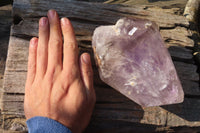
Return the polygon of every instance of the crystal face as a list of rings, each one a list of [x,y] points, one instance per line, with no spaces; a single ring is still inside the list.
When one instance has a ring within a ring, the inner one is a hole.
[[[106,83],[137,103],[142,106],[155,106],[178,103],[182,102],[184,98],[184,95],[181,84],[178,77],[174,66],[168,51],[164,44],[157,25],[153,22],[147,20],[133,19],[124,18],[117,21],[116,25],[106,26],[101,26],[95,29],[92,40],[92,44],[95,56],[96,64],[98,65],[100,78]]]

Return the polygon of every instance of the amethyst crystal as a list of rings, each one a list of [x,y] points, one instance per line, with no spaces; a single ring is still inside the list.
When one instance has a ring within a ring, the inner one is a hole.
[[[179,103],[183,101],[184,95],[181,85],[171,58],[159,32],[157,25],[153,22],[147,20],[133,19],[124,18],[117,21],[116,25],[106,26],[101,26],[95,29],[92,41],[93,48],[97,65],[98,65],[100,77],[103,81],[123,94],[129,98],[142,106],[157,106],[161,105]]]

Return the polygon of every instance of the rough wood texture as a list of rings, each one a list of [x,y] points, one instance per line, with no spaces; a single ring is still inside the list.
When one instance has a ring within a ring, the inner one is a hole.
[[[188,1],[185,8],[184,13],[184,15],[188,20],[192,22],[196,21],[198,16],[194,14],[198,14],[199,7],[200,1],[198,0],[188,0]]]
[[[6,68],[2,103],[1,107],[5,118],[5,122],[4,126],[6,129],[21,130],[26,130],[24,122],[20,122],[24,120],[23,105],[24,86],[26,77],[27,66],[28,44],[29,39],[33,36],[37,36],[37,32],[38,28],[37,24],[40,17],[46,15],[47,10],[52,8],[57,10],[61,17],[63,16],[67,17],[72,21],[76,34],[79,46],[81,52],[88,52],[92,54],[91,43],[91,38],[93,30],[100,25],[114,24],[120,17],[136,17],[145,19],[149,19],[156,22],[159,26],[163,37],[167,46],[171,46],[169,50],[184,88],[185,96],[185,101],[181,104],[171,105],[160,107],[141,108],[141,107],[102,82],[99,77],[94,61],[92,59],[94,71],[94,83],[97,96],[97,101],[91,122],[86,131],[87,132],[93,132],[97,133],[102,132],[141,132],[149,132],[163,130],[168,130],[172,127],[177,126],[200,126],[200,101],[199,76],[196,72],[197,68],[193,61],[192,50],[180,46],[194,46],[193,40],[189,39],[190,34],[188,21],[182,16],[176,14],[176,9],[166,9],[150,6],[133,6],[133,7],[86,2],[61,0],[53,0],[50,3],[46,0],[41,1],[15,0],[13,9],[14,23],[12,27]]]
[[[141,4],[145,5],[158,6],[162,8],[168,9],[175,8],[179,8],[181,9],[181,13],[183,13],[183,11],[188,0],[109,0],[104,3],[114,4],[118,4],[131,5],[141,5]]]
[[[0,2],[0,21],[1,19],[0,24],[0,92],[2,91],[3,87],[3,77],[5,68],[7,53],[7,51],[9,39],[10,28],[12,20],[11,14],[12,6],[10,5],[6,5],[4,4],[9,4],[9,1],[8,3],[4,3],[5,1],[4,2]],[[2,126],[3,120],[1,116],[1,108],[0,110],[0,129]]]
[[[8,6],[4,6],[0,7],[0,21],[1,19],[0,24],[0,90],[2,90],[3,77],[5,66],[6,59],[7,53],[7,51],[9,39],[10,28],[12,20],[11,14],[11,10],[12,6],[10,5],[6,5]]]

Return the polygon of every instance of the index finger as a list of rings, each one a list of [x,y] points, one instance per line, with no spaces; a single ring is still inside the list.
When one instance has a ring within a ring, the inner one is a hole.
[[[63,57],[63,69],[65,70],[76,69],[78,70],[78,48],[77,43],[74,32],[72,25],[68,19],[66,18],[62,18],[61,21],[61,27],[64,39],[63,54],[64,54]]]

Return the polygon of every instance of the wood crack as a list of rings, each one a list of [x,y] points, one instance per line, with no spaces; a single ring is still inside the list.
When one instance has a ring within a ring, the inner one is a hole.
[[[24,96],[24,93],[4,93],[4,95],[20,95]]]

